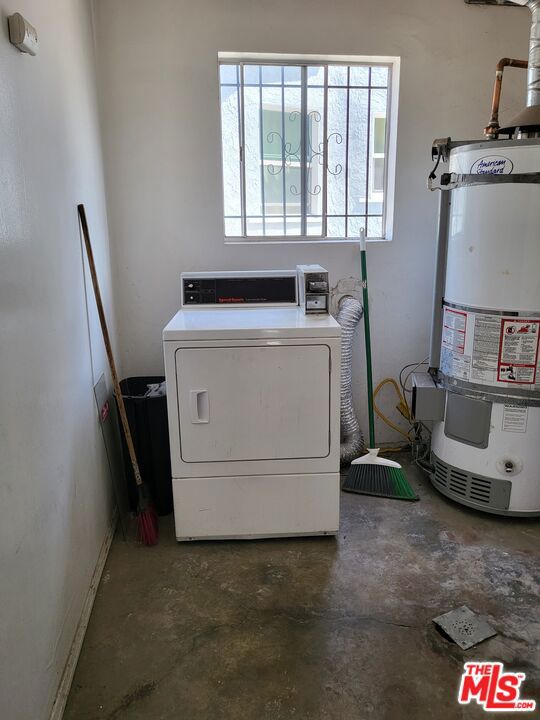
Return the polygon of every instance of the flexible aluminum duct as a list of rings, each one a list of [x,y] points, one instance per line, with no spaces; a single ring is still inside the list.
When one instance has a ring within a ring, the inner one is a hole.
[[[342,328],[341,373],[340,417],[341,423],[341,436],[340,459],[341,465],[346,465],[358,457],[363,446],[363,438],[354,409],[352,399],[352,353],[354,332],[363,314],[363,309],[359,300],[350,296],[345,296],[340,300],[337,320]]]

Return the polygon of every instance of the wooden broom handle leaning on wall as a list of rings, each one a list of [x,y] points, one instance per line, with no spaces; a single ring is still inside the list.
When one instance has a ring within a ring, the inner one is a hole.
[[[81,225],[92,281],[103,337],[113,384],[114,392],[117,402],[122,425],[136,482],[138,486],[143,485],[130,429],[115,364],[98,281],[84,205],[78,204],[78,213]]]

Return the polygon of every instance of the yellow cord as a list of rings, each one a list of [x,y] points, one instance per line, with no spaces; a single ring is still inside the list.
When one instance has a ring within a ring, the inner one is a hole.
[[[386,378],[379,383],[375,389],[373,395],[373,406],[376,413],[387,425],[406,438],[411,443],[410,431],[406,432],[395,423],[384,415],[377,405],[376,402],[376,397],[385,385],[389,384],[393,386],[399,399],[399,404],[395,407],[403,414],[406,419],[410,419],[410,410],[406,398],[393,378]]]

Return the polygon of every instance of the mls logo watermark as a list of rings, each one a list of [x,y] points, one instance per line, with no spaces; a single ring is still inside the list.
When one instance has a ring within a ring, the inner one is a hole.
[[[463,705],[475,702],[483,707],[484,711],[515,712],[530,712],[536,709],[536,700],[522,699],[520,695],[520,687],[526,677],[525,673],[505,672],[503,664],[499,662],[465,662],[458,697],[458,702]]]

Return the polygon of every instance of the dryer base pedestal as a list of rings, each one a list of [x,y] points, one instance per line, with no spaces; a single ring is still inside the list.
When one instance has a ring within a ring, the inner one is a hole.
[[[177,541],[209,539],[246,539],[309,535],[336,535],[339,525],[340,473],[269,475],[173,479],[174,512]]]

